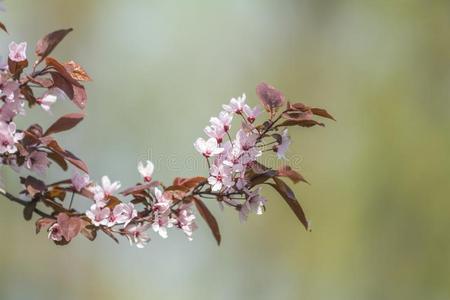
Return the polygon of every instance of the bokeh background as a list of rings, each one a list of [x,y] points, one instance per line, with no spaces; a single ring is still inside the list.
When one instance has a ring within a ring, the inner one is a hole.
[[[254,88],[263,79],[281,89],[289,99],[327,108],[339,121],[327,123],[327,128],[300,129],[290,132],[294,139],[289,155],[312,184],[295,186],[295,190],[312,221],[313,232],[305,232],[283,201],[268,190],[268,210],[264,216],[252,216],[246,224],[240,224],[235,211],[227,210],[222,214],[214,204],[224,239],[218,248],[203,221],[192,243],[181,234],[172,231],[166,241],[155,235],[145,250],[130,247],[124,239],[119,246],[103,235],[94,244],[80,237],[66,247],[55,247],[43,234],[35,236],[33,223],[22,221],[20,208],[3,199],[0,204],[0,299],[450,299],[450,117],[450,1],[440,1],[108,1],[6,0],[7,12],[0,15],[11,33],[0,35],[2,53],[6,55],[9,41],[28,41],[30,58],[36,39],[55,29],[71,27],[76,28],[52,55],[65,60],[73,59],[82,64],[95,80],[88,85],[89,101],[86,120],[72,132],[60,136],[61,143],[87,161],[94,179],[106,174],[128,186],[137,182],[136,163],[149,157],[155,161],[157,178],[167,182],[176,176],[191,176],[206,173],[205,166],[197,164],[192,142],[200,135],[210,116],[217,114],[222,104],[246,91],[252,105],[257,103]],[[72,104],[61,102],[55,106],[53,117],[38,109],[30,115],[43,124],[49,124],[60,114],[78,109]],[[15,173],[2,170],[5,184],[11,190],[18,190]],[[48,179],[60,177],[58,171],[50,171]]]

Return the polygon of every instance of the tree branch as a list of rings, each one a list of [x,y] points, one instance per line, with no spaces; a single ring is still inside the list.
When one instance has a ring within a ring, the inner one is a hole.
[[[2,189],[0,189],[0,194],[11,201],[19,204],[25,207],[26,206],[30,203],[30,202],[23,200],[17,197]],[[33,211],[40,216],[43,217],[51,218],[51,215],[48,214],[36,208],[35,207]]]

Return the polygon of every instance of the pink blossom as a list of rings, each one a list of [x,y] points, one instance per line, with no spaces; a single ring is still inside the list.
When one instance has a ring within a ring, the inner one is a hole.
[[[195,222],[195,216],[189,208],[191,206],[188,204],[184,205],[182,205],[179,209],[177,216],[176,223],[177,227],[181,228],[188,237],[188,238],[191,242],[192,238],[193,231],[197,229],[197,226]]]
[[[288,135],[288,130],[286,129],[285,128],[281,136],[281,143],[275,147],[276,153],[277,153],[277,157],[280,159],[284,158],[285,160],[285,154],[288,148],[291,143],[290,137]]]
[[[10,122],[17,115],[23,115],[25,114],[25,110],[24,108],[25,104],[23,100],[16,99],[15,101],[9,102],[4,103],[0,108],[0,121],[6,122]]]
[[[18,82],[14,81],[9,81],[4,84],[2,90],[0,90],[0,94],[5,96],[6,100],[6,102],[13,102],[17,99],[18,99],[20,94],[20,90],[19,88],[20,86]]]
[[[223,109],[228,112],[232,113],[241,114],[243,111],[246,99],[246,95],[244,94],[240,97],[231,99],[229,104],[227,105],[223,105]]]
[[[9,45],[9,57],[12,61],[19,62],[23,61],[27,59],[26,56],[27,43],[25,42],[24,42],[17,44],[15,42],[11,42]]]
[[[136,217],[137,217],[137,211],[132,203],[124,204],[126,203],[121,203],[117,205],[116,205],[113,210],[113,215],[117,224],[124,224],[125,228],[129,223],[131,221]]]
[[[48,233],[49,231],[48,238],[49,239],[50,239],[54,241],[61,241],[63,237],[63,234],[61,226],[57,223],[55,223],[49,228]]]
[[[200,153],[207,157],[207,158],[222,153],[224,149],[219,147],[218,146],[217,140],[215,138],[211,138],[206,141],[202,138],[198,138],[194,144],[195,149]]]
[[[125,228],[125,232],[127,237],[129,240],[131,245],[135,244],[138,248],[144,248],[145,245],[150,241],[150,237],[146,231],[150,228],[150,224],[146,223],[147,224],[129,225]]]
[[[103,205],[106,200],[118,190],[120,189],[121,185],[119,181],[116,181],[112,183],[111,182],[108,176],[103,176],[101,182],[102,180],[102,184],[101,186],[97,185],[92,188],[92,192],[94,193],[94,197],[95,201],[99,203],[102,207]]]
[[[16,133],[16,127],[15,123],[12,122],[8,124],[4,122],[0,121],[0,154],[8,153],[12,154],[16,152],[17,150],[15,143],[16,143],[23,138],[24,134],[22,133]]]
[[[215,138],[218,144],[222,143],[224,137],[226,133],[222,128],[214,126],[207,126],[204,130],[205,134],[212,138]]]
[[[33,151],[26,159],[25,164],[26,168],[41,175],[45,173],[50,163],[46,152],[38,151]]]
[[[167,228],[171,228],[174,222],[170,217],[171,212],[170,208],[172,201],[171,199],[167,198],[161,190],[155,187],[154,193],[157,201],[153,207],[153,214],[154,218],[152,223],[152,227],[154,231],[159,233],[162,238],[167,238]]]
[[[81,190],[90,184],[90,179],[88,174],[84,173],[79,173],[77,172],[73,174],[71,180],[72,184],[76,191],[80,192]]]
[[[91,208],[85,212],[86,216],[91,220],[93,225],[97,226],[104,225],[108,225],[109,221],[108,219],[110,214],[110,209],[106,207],[102,207],[96,204],[94,204],[90,207]]]
[[[261,114],[261,110],[260,110],[259,106],[255,106],[253,109],[249,106],[246,103],[243,108],[243,110],[246,116],[247,120],[251,123],[253,123],[258,116],[259,115]]]
[[[223,186],[228,186],[226,187],[232,186],[233,182],[230,176],[231,169],[223,165],[215,166],[217,165],[212,165],[210,172],[210,177],[208,178],[208,182],[212,187],[212,191],[219,191],[221,190]]]
[[[36,99],[36,101],[41,107],[43,109],[48,112],[50,112],[51,105],[52,105],[56,102],[57,98],[57,96],[51,94],[47,94],[40,98]]]
[[[152,177],[154,170],[154,166],[152,162],[148,160],[147,159],[145,167],[144,164],[141,162],[139,162],[138,167],[138,171],[141,175],[143,178],[145,182],[150,182],[152,181]]]
[[[220,111],[219,117],[212,117],[210,120],[210,122],[212,126],[220,129],[226,133],[227,132],[228,132],[231,127],[231,123],[233,118],[233,115],[230,113],[223,111],[221,113]]]
[[[239,211],[240,222],[245,222],[243,221],[247,220],[248,216],[251,212],[255,212],[257,215],[261,215],[264,211],[264,207],[267,201],[267,199],[259,194],[260,192],[260,188],[257,189],[253,191],[248,191],[247,198],[246,202],[242,205]]]

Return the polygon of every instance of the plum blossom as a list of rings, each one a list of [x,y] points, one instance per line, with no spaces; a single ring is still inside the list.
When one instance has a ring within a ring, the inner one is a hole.
[[[119,224],[124,224],[125,228],[133,219],[137,217],[137,211],[132,203],[120,203],[114,207],[112,215],[113,215],[116,223]]]
[[[48,112],[50,112],[51,105],[52,105],[56,102],[57,98],[57,96],[51,94],[47,94],[40,98],[36,99],[36,101],[41,107],[43,109]]]
[[[61,226],[57,223],[55,223],[49,228],[48,233],[48,239],[50,239],[54,241],[61,241],[63,237],[63,234]]]
[[[244,94],[240,97],[231,99],[229,104],[227,105],[223,105],[223,109],[228,112],[232,113],[241,114],[243,111],[246,99],[246,95]]]
[[[76,191],[80,192],[81,190],[90,184],[90,178],[88,174],[84,173],[79,173],[77,172],[72,175],[71,180],[72,184]]]
[[[212,138],[215,138],[218,144],[222,143],[224,137],[226,133],[222,128],[214,126],[207,126],[204,130],[205,134]]]
[[[12,154],[16,152],[18,148],[15,146],[15,142],[16,143],[22,139],[24,135],[23,133],[17,133],[16,131],[16,127],[15,123],[12,122],[8,124],[0,121],[0,154],[8,153]]]
[[[195,142],[194,145],[195,149],[200,153],[204,155],[206,158],[217,155],[223,152],[224,149],[219,147],[216,139],[215,138],[211,138],[206,141],[202,138],[198,138]]]
[[[224,133],[228,132],[231,127],[231,123],[233,118],[233,115],[232,114],[225,111],[221,111],[223,112],[220,112],[219,117],[212,117],[210,120],[211,125],[216,128],[221,129]]]
[[[0,94],[1,95],[5,96],[6,102],[13,102],[17,99],[19,98],[20,92],[19,88],[20,86],[18,82],[14,81],[8,81],[4,84]]]
[[[26,159],[25,164],[26,168],[32,171],[42,175],[45,174],[46,170],[47,170],[50,163],[46,152],[38,151],[33,151]]]
[[[143,178],[145,182],[150,182],[152,181],[152,177],[154,170],[154,164],[150,161],[148,160],[147,159],[145,167],[144,164],[141,162],[139,162],[138,167],[138,171],[141,175]]]
[[[261,215],[264,211],[264,207],[267,201],[267,199],[259,194],[261,189],[262,188],[259,188],[254,191],[247,191],[247,194],[248,193],[246,202],[240,207],[239,213],[240,221],[243,222],[247,220],[248,216],[251,212],[255,212],[257,215]]]
[[[146,244],[150,241],[150,237],[146,231],[149,229],[150,225],[149,223],[145,223],[145,224],[132,225],[128,225],[125,229],[125,233],[130,242],[130,246],[131,245],[135,244],[138,248],[144,248]]]
[[[8,122],[12,121],[15,116],[20,115],[24,115],[25,113],[25,104],[23,100],[16,99],[15,101],[11,102],[7,102],[3,104],[4,105],[0,107],[0,121],[7,122]]]
[[[94,204],[90,207],[91,208],[85,212],[86,216],[91,220],[93,225],[97,226],[104,225],[108,225],[109,221],[110,209],[107,207],[102,207],[96,204]]]
[[[152,225],[152,229],[159,234],[162,238],[167,238],[167,228],[171,228],[174,222],[170,217],[170,207],[172,203],[172,200],[164,196],[164,193],[159,189],[155,187],[154,193],[157,201],[154,205],[153,209],[154,215],[154,219]]]
[[[255,106],[253,109],[249,106],[246,103],[243,108],[243,110],[248,122],[253,123],[256,119],[261,113],[262,112],[259,106]]]
[[[222,164],[218,166],[212,165],[210,172],[210,177],[208,178],[208,182],[212,187],[212,191],[216,192],[221,190],[223,186],[227,186],[228,187],[232,186],[233,182],[231,178],[231,169]]]
[[[101,180],[102,181],[102,185],[101,186],[97,185],[93,187],[94,198],[97,203],[101,204],[105,204],[104,201],[112,195],[118,190],[120,189],[121,185],[119,181],[116,181],[112,183],[111,182],[108,176],[103,176]]]
[[[26,56],[27,43],[26,42],[22,42],[18,44],[14,42],[11,42],[9,45],[9,57],[12,61],[19,62],[23,61],[27,59]]]
[[[288,148],[291,143],[290,137],[288,135],[288,130],[286,129],[284,129],[282,134],[281,136],[281,140],[280,144],[274,147],[277,155],[278,159],[282,159],[282,158],[286,159],[285,154]]]
[[[189,204],[186,204],[181,206],[178,212],[175,224],[176,224],[176,226],[182,229],[187,236],[190,241],[192,241],[192,237],[193,231],[197,229],[197,226],[195,222],[195,216],[189,208]]]

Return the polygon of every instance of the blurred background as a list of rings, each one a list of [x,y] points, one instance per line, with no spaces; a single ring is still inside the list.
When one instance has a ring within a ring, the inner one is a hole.
[[[20,208],[4,199],[0,200],[0,299],[337,299],[450,299],[450,293],[450,117],[450,1],[438,1],[108,1],[6,0],[7,12],[0,15],[11,35],[0,34],[2,53],[6,55],[9,41],[29,41],[28,57],[32,57],[35,42],[45,34],[56,29],[71,27],[75,29],[52,55],[63,61],[74,59],[84,67],[95,81],[87,85],[89,99],[86,120],[70,133],[59,136],[62,144],[89,163],[92,177],[97,179],[106,174],[128,187],[138,180],[136,163],[149,157],[156,162],[156,177],[166,182],[177,176],[206,175],[206,166],[196,164],[197,155],[192,145],[211,117],[220,111],[222,103],[245,92],[251,104],[256,104],[255,85],[263,80],[281,89],[289,99],[327,108],[339,121],[326,123],[328,127],[290,130],[294,140],[288,156],[312,185],[295,185],[295,190],[312,223],[312,232],[305,232],[285,203],[271,191],[264,191],[269,200],[265,216],[252,215],[246,224],[240,224],[236,213],[229,209],[222,213],[215,204],[211,205],[221,226],[224,243],[218,248],[205,223],[199,221],[200,228],[191,243],[179,232],[170,232],[166,241],[153,234],[149,246],[143,250],[132,247],[123,239],[118,246],[102,234],[94,244],[80,237],[66,247],[57,247],[47,240],[45,233],[35,236],[33,223],[23,221]],[[61,114],[78,110],[72,103],[62,101],[55,105],[53,116],[37,109],[30,116],[46,126]],[[2,169],[6,188],[17,191],[16,174]],[[56,166],[47,176],[49,180],[60,176]]]

